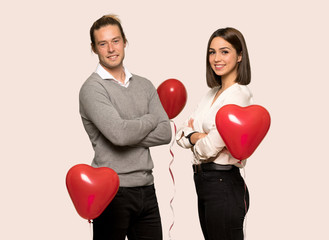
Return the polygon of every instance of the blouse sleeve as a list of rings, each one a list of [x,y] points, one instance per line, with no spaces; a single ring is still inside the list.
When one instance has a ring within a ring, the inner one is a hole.
[[[194,130],[192,128],[188,127],[183,127],[177,131],[176,137],[176,141],[178,145],[184,148],[191,148],[192,146],[187,137],[190,133],[194,132]]]
[[[181,128],[179,129],[178,130],[176,134],[176,140],[177,144],[183,148],[191,148],[192,146],[190,142],[186,137],[191,133],[196,131],[190,127],[188,127],[188,123],[189,119],[194,119],[195,111],[183,124]]]
[[[195,119],[195,117],[200,111],[203,107],[208,98],[214,93],[212,92],[217,90],[216,89],[212,89],[202,98],[195,110],[191,115],[183,124],[181,128],[179,129],[178,130],[176,134],[176,140],[177,144],[183,148],[192,148],[193,146],[186,137],[193,132],[195,132],[195,130],[190,127],[188,127],[188,121],[191,119]]]
[[[206,160],[213,157],[216,157],[221,150],[225,147],[225,144],[218,132],[216,126],[215,126],[210,129],[210,130],[206,137],[203,138],[197,141],[193,149],[194,155],[196,159],[202,161],[202,160]]]
[[[215,119],[213,119],[213,124],[207,136],[197,141],[193,149],[194,154],[196,159],[202,161],[210,158],[215,157],[220,153],[225,146],[225,144],[222,138],[218,132],[217,128],[215,124]],[[235,104],[243,107],[252,104],[253,101],[250,92],[238,91],[231,94],[224,99],[220,107],[229,104]],[[219,109],[216,110],[216,114]]]

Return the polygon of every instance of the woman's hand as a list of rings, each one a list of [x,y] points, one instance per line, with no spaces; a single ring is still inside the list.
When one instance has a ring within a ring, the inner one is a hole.
[[[194,119],[190,118],[188,121],[188,127],[192,128],[194,131],[193,122],[194,124]]]
[[[192,144],[195,144],[198,140],[207,136],[207,134],[203,133],[195,132],[197,133],[193,133],[190,138]],[[194,131],[193,122],[194,124],[194,119],[190,118],[192,119],[189,119],[188,123],[188,127],[192,128]]]
[[[199,140],[207,136],[207,135],[206,133],[202,133],[196,132],[197,133],[193,133],[190,138],[192,144],[194,144]]]

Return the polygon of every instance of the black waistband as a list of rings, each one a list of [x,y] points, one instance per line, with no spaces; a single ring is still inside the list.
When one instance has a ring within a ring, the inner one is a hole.
[[[191,166],[193,167],[194,174],[195,173],[210,171],[227,171],[231,170],[236,166],[230,165],[222,165],[211,162],[212,163],[205,163]]]

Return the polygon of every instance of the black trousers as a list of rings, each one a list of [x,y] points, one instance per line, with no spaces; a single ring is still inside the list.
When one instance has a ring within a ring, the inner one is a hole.
[[[154,185],[139,187],[120,187],[115,197],[109,205],[100,216],[93,221],[93,240],[125,240],[126,236],[127,236],[129,240],[162,240],[162,228],[158,205]]]
[[[239,168],[233,166],[233,169],[228,171],[211,171],[194,173],[194,178],[196,190],[198,197],[198,208],[200,224],[202,229],[205,240],[243,240],[243,226],[244,218],[249,207],[249,195],[248,190],[240,173]]]

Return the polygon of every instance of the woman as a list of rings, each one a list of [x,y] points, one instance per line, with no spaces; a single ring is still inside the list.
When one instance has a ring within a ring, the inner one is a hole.
[[[207,94],[203,97],[196,110],[186,121],[181,129],[177,133],[176,138],[178,145],[184,148],[190,148],[194,154],[193,161],[194,178],[198,200],[199,219],[205,240],[243,240],[243,221],[249,206],[249,196],[247,188],[241,175],[239,168],[245,166],[246,160],[240,161],[232,156],[225,147],[224,143],[216,128],[215,121],[216,114],[221,107],[228,104],[235,104],[241,106],[247,106],[252,104],[252,95],[247,86],[250,82],[251,77],[250,66],[247,48],[243,35],[237,30],[233,28],[219,29],[212,34],[209,40],[207,50],[207,67],[206,71],[207,85],[211,88]]]

